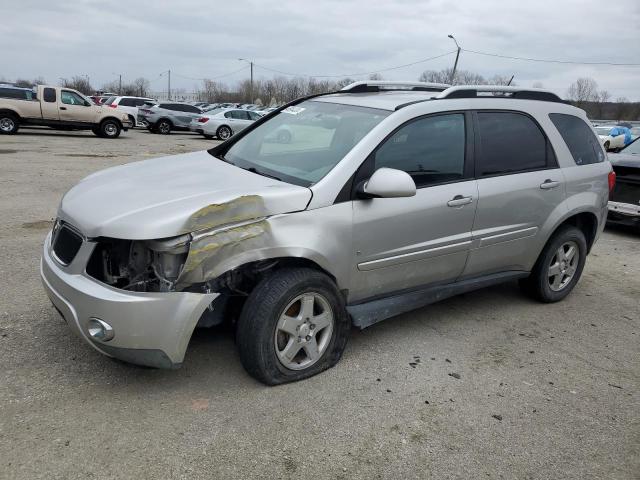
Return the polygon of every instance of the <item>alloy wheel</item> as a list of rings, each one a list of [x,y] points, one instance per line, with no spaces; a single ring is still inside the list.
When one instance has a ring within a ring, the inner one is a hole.
[[[548,278],[550,290],[557,292],[563,290],[572,280],[576,272],[580,255],[579,248],[576,242],[569,241],[562,244],[555,253],[551,260],[548,269]]]
[[[277,323],[274,337],[276,354],[281,364],[285,367],[292,370],[303,370],[314,364],[320,359],[327,349],[331,340],[334,328],[334,315],[328,300],[321,294],[314,292],[308,292],[298,296],[288,304],[280,316]]]

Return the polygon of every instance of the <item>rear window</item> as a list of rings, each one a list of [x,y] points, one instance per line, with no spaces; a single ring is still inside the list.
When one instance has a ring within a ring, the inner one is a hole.
[[[106,105],[110,105],[115,101],[117,97],[115,96],[111,96],[102,104]]]
[[[533,120],[524,114],[507,112],[478,112],[478,126],[480,141],[480,155],[477,176],[489,176],[543,169],[547,168],[549,151],[546,138]]]
[[[46,102],[53,103],[51,102],[56,102],[56,90],[53,88],[48,87],[43,89],[43,100]]]
[[[591,128],[580,118],[569,114],[551,113],[549,117],[561,135],[572,155],[574,160],[577,165],[586,165],[596,163],[600,163],[604,161],[605,155],[598,139],[594,134]]]

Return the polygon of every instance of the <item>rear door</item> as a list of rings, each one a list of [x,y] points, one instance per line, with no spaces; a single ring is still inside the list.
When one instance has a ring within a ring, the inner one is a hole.
[[[545,222],[565,199],[565,180],[550,143],[542,129],[533,118],[523,112],[509,111],[479,111],[474,113],[476,163],[475,168],[479,198],[473,229],[473,244],[463,276],[469,277],[498,272],[530,269],[537,256],[538,236]]]
[[[42,118],[49,120],[59,120],[58,96],[57,93],[56,88],[48,87],[44,87],[42,91],[41,106]]]
[[[384,167],[399,169],[408,172],[416,183],[417,191],[414,197],[359,199],[353,199],[355,266],[349,297],[355,301],[428,284],[453,282],[463,271],[471,243],[471,231],[477,203],[477,188],[472,169],[471,115],[463,113],[448,113],[417,118],[402,126],[383,142],[357,172],[356,182],[368,179],[375,170]]]

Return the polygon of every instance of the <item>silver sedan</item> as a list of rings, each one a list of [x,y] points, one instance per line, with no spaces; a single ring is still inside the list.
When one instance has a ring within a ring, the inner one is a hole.
[[[236,133],[242,130],[261,117],[259,113],[253,111],[238,109],[222,109],[211,111],[193,120],[190,125],[190,130],[202,134],[207,138],[212,138],[216,137],[220,140],[226,140]]]

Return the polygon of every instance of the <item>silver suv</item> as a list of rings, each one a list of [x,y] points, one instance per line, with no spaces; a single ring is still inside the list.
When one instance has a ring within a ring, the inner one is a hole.
[[[339,92],[300,99],[261,119],[237,135],[210,150],[128,164],[89,175],[62,198],[55,226],[45,241],[41,273],[47,293],[72,330],[100,353],[138,364],[172,369],[181,365],[194,328],[233,322],[242,363],[250,374],[268,385],[307,378],[336,364],[341,357],[352,325],[360,328],[456,294],[517,279],[526,293],[545,303],[564,299],[578,282],[588,253],[605,225],[608,197],[614,178],[611,166],[583,111],[566,104],[551,92],[513,87],[450,87],[440,85],[357,82]],[[290,142],[277,141],[282,128],[294,133]]]
[[[138,108],[138,120],[142,123],[146,123],[149,131],[153,133],[170,134],[172,130],[188,130],[192,120],[199,118],[202,114],[203,110],[198,107],[191,104],[167,101],[151,105],[146,103]]]

